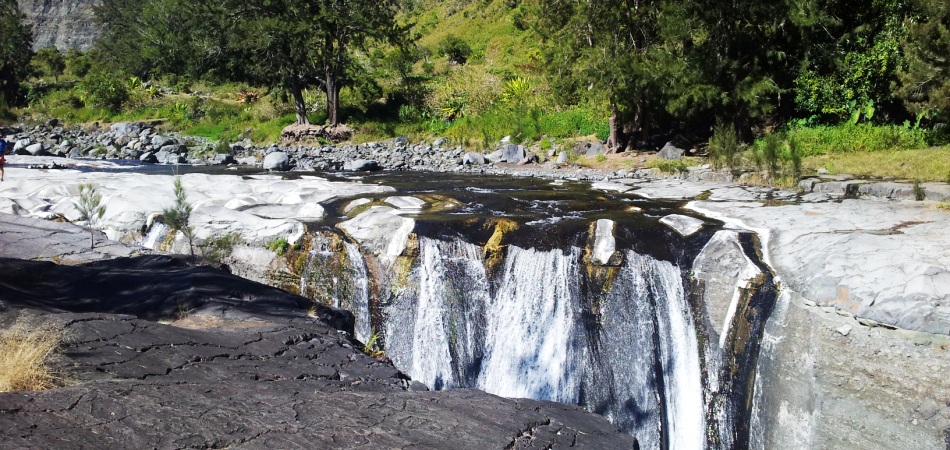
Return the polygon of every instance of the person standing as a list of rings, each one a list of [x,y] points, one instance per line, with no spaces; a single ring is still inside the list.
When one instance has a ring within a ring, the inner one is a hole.
[[[6,141],[0,138],[0,181],[3,181],[4,176],[5,154],[8,145]]]

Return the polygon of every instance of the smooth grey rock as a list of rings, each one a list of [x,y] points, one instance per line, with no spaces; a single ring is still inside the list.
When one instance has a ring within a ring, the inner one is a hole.
[[[159,161],[154,152],[144,152],[139,158],[140,162],[151,163],[158,163]]]
[[[360,159],[356,159],[344,163],[343,169],[347,171],[372,171],[381,170],[378,162],[374,160]]]
[[[798,186],[803,192],[807,193],[811,193],[814,189],[815,185],[820,181],[816,178],[807,178],[799,181]]]
[[[599,142],[595,142],[590,144],[587,148],[585,155],[587,157],[594,157],[604,155],[606,150],[605,146]]]
[[[693,275],[695,279],[702,281],[702,305],[712,325],[713,341],[722,347],[737,309],[737,303],[743,291],[750,288],[750,282],[762,273],[746,255],[739,240],[739,233],[733,230],[723,230],[716,233],[697,256],[693,263]]]
[[[616,239],[614,235],[615,222],[608,219],[599,219],[594,226],[594,235],[593,244],[590,253],[590,259],[593,264],[602,266],[609,265],[618,265],[619,255],[616,250]]]
[[[28,139],[20,139],[15,142],[13,147],[12,154],[30,154],[25,149],[33,143]]]
[[[159,135],[154,135],[151,140],[151,145],[156,148],[160,149],[168,145],[174,145],[179,143],[173,138],[167,136]]]
[[[685,154],[685,150],[674,146],[672,142],[668,142],[657,154],[657,158],[667,160],[681,160]]]
[[[277,151],[279,152],[273,152],[266,155],[263,161],[263,169],[268,170],[283,171],[287,171],[291,169],[290,159],[287,153]]]
[[[503,147],[503,155],[501,159],[503,162],[512,163],[516,163],[522,160],[526,157],[525,148],[524,146],[512,144],[508,144]]]
[[[568,163],[569,159],[569,157],[567,151],[562,150],[558,155],[556,162],[558,164],[564,164]]]
[[[448,141],[444,137],[439,137],[433,141],[433,146],[437,148],[439,148]]]
[[[45,149],[43,144],[39,143],[35,143],[30,145],[25,148],[25,152],[33,156],[40,156],[46,153]]]
[[[228,154],[216,154],[212,159],[212,164],[219,165],[234,164],[237,162],[232,155]]]
[[[493,152],[486,155],[485,156],[487,160],[493,163],[504,162],[504,150],[497,150]]]
[[[660,219],[660,223],[666,225],[684,237],[690,236],[702,229],[704,222],[701,220],[687,216],[675,214],[671,214]]]
[[[163,164],[181,164],[186,162],[184,157],[175,153],[171,153],[167,151],[159,151],[154,155],[158,163]]]
[[[483,165],[487,162],[484,154],[475,152],[466,152],[462,159],[464,165]]]
[[[836,331],[843,336],[848,336],[852,330],[854,328],[850,325],[845,324],[847,325],[841,325],[843,326],[837,328]]]

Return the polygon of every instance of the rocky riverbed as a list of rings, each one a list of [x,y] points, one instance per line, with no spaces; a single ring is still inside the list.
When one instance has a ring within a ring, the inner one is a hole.
[[[485,165],[510,174],[593,180],[590,189],[686,202],[684,211],[723,221],[727,228],[755,231],[762,243],[763,258],[775,273],[782,291],[766,330],[758,365],[752,439],[754,448],[893,448],[895,442],[909,443],[913,448],[947,448],[950,437],[950,384],[939,376],[950,368],[950,248],[947,234],[948,212],[934,207],[949,192],[943,183],[924,185],[926,201],[918,202],[909,184],[835,177],[818,177],[804,181],[799,192],[737,185],[709,168],[694,168],[688,173],[669,177],[650,171],[620,173]],[[262,244],[278,237],[301,237],[306,223],[327,218],[326,210],[364,197],[376,201],[395,192],[389,187],[369,182],[332,180],[311,176],[185,174],[183,180],[196,205],[196,228],[203,238],[228,229],[240,232],[250,244],[237,250],[235,256],[265,271],[277,257]],[[31,218],[76,220],[73,202],[79,182],[95,182],[104,191],[108,214],[103,224],[110,238],[133,240],[147,236],[150,219],[171,202],[172,175],[145,175],[130,172],[117,160],[107,172],[89,170],[88,160],[14,155],[8,159],[7,180],[0,187],[3,212]],[[103,242],[95,255],[65,252],[57,244],[63,225],[50,222],[20,223],[13,219],[0,237],[4,256],[81,261],[149,253]],[[354,206],[353,224],[382,219],[386,222],[409,220],[421,208],[433,208],[442,200],[423,198],[420,202],[391,200],[384,210]],[[24,241],[18,231],[40,229],[40,234]],[[180,241],[168,248],[185,251]],[[89,234],[76,234],[77,242]],[[23,245],[36,238],[36,246]]]

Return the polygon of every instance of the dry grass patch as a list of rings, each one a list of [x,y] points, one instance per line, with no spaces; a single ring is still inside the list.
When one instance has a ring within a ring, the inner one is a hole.
[[[895,177],[901,179],[928,181],[947,181],[950,176],[950,146],[923,149],[870,152],[863,152],[841,153],[807,157],[804,161],[804,168],[813,170],[824,168],[833,174],[841,174],[845,173],[859,176],[882,177]]]
[[[51,369],[50,361],[64,340],[64,331],[50,324],[37,324],[21,319],[8,329],[0,331],[0,392],[29,391],[53,388],[64,380]]]

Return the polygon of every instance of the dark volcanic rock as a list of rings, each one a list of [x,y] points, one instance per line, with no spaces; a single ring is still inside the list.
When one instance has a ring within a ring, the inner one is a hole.
[[[195,267],[187,258],[147,255],[70,266],[0,257],[0,327],[18,316],[61,324],[69,337],[55,367],[70,380],[67,387],[38,392],[0,393],[0,448],[353,448],[634,448],[634,438],[620,433],[604,419],[573,406],[538,401],[505,399],[474,390],[426,392],[387,362],[367,356],[345,330],[353,329],[350,313],[322,306],[308,316],[309,300],[207,267]],[[56,226],[32,236],[17,221],[0,222],[0,245],[14,238],[26,243],[0,246],[2,255],[36,247],[72,231]],[[166,319],[168,325],[145,319]]]

